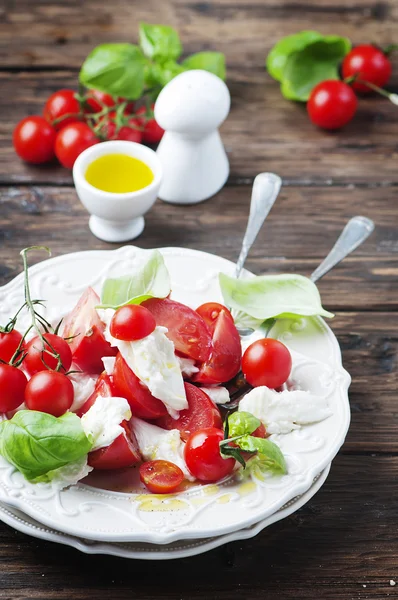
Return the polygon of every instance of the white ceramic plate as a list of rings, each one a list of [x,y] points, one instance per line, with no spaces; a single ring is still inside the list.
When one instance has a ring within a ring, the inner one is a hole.
[[[288,474],[281,477],[269,477],[264,482],[254,478],[242,483],[229,479],[217,485],[196,486],[171,498],[161,498],[148,494],[120,493],[103,490],[81,484],[59,492],[49,484],[30,484],[2,458],[0,464],[0,501],[19,509],[36,520],[54,529],[71,535],[99,541],[147,542],[157,544],[167,544],[179,540],[219,536],[248,527],[271,516],[293,498],[306,492],[316,476],[327,467],[342,445],[349,425],[350,415],[347,391],[351,379],[342,367],[340,350],[336,338],[321,318],[307,318],[296,321],[280,321],[273,330],[273,335],[284,341],[295,353],[292,376],[295,385],[327,398],[333,413],[327,420],[275,438],[285,455],[288,465]],[[30,270],[32,296],[45,299],[47,304],[46,318],[52,322],[70,310],[88,285],[100,290],[103,280],[110,274],[114,275],[128,272],[140,259],[141,250],[127,246],[114,251],[91,251],[66,255],[40,263]],[[167,248],[161,249],[170,272],[174,298],[194,307],[206,301],[222,301],[218,283],[218,272],[234,273],[234,265],[226,260],[209,254],[185,249]],[[22,276],[18,277],[0,289],[0,322],[5,322],[23,302]]]
[[[252,538],[268,526],[289,516],[295,512],[310,500],[319,490],[324,483],[329,473],[331,464],[316,478],[307,492],[300,496],[293,499],[271,516],[249,527],[218,537],[205,539],[174,542],[168,545],[161,545],[127,542],[123,543],[101,542],[86,540],[65,534],[48,528],[13,507],[0,503],[0,520],[17,530],[30,536],[70,546],[88,554],[104,554],[133,559],[156,560],[166,560],[184,558],[200,554],[216,548],[229,542]]]

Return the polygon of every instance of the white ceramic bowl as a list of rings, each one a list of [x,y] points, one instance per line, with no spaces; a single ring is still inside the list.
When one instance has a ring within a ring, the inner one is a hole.
[[[162,177],[162,166],[155,152],[146,146],[134,142],[115,140],[100,143],[90,147],[81,153],[75,162],[73,169],[73,177],[77,194],[80,200],[90,214],[89,226],[91,231],[96,237],[109,242],[121,242],[134,239],[140,235],[144,228],[144,220],[143,216],[152,206],[156,200]],[[90,163],[101,156],[115,153],[121,153],[142,160],[153,172],[154,178],[151,184],[140,190],[126,193],[112,193],[101,190],[91,185],[85,178],[86,171]]]

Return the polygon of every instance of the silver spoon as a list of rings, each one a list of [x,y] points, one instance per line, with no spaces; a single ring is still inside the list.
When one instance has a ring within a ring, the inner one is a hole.
[[[235,277],[239,278],[244,264],[251,248],[263,224],[278,196],[282,183],[281,177],[273,173],[262,173],[256,176],[253,184],[248,223],[243,240],[240,254],[236,264],[236,268]]]
[[[374,223],[371,219],[361,216],[355,216],[349,220],[329,253],[319,266],[311,274],[310,278],[314,283],[320,279],[364,242],[374,230]],[[226,410],[232,410],[238,406],[241,397],[249,390],[243,387],[240,391],[235,392],[234,396],[229,403],[218,405]],[[253,333],[253,329],[238,329],[240,335],[244,337]],[[275,319],[268,329],[268,334],[275,322]]]
[[[355,216],[349,220],[341,233],[332,249],[326,257],[310,276],[311,281],[315,283],[320,279],[364,242],[374,230],[374,222],[369,218],[361,216]],[[237,327],[238,331],[241,337],[245,337],[252,334],[254,330],[250,328],[241,328]]]

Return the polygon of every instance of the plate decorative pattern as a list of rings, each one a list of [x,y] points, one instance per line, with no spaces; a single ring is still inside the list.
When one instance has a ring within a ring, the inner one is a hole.
[[[331,465],[328,465],[320,475],[316,477],[310,488],[302,495],[293,499],[269,517],[249,527],[221,536],[196,540],[180,541],[164,545],[159,545],[135,542],[113,543],[91,541],[68,535],[44,526],[20,511],[9,506],[0,504],[0,520],[21,532],[42,539],[70,546],[88,554],[104,554],[133,559],[156,560],[166,560],[184,558],[200,554],[234,541],[252,538],[265,528],[291,515],[309,501],[319,490],[324,483],[329,473]]]
[[[349,425],[350,415],[347,391],[350,381],[348,373],[342,368],[340,350],[334,334],[321,318],[278,321],[272,335],[286,342],[293,354],[292,385],[327,398],[332,414],[328,419],[282,436],[272,436],[287,457],[288,475],[261,480],[254,477],[240,482],[228,479],[218,485],[198,486],[168,498],[153,495],[111,492],[81,484],[59,491],[48,484],[30,484],[4,460],[0,459],[0,501],[20,510],[41,523],[70,535],[106,542],[147,542],[155,544],[168,544],[178,540],[219,536],[248,527],[269,517],[293,498],[306,492],[316,476],[328,466],[343,443]],[[54,321],[71,309],[88,284],[99,291],[106,276],[126,273],[139,261],[141,250],[130,245],[114,251],[95,251],[75,253],[47,260],[29,269],[32,296],[46,299],[46,319]],[[217,274],[222,271],[233,275],[234,265],[225,259],[193,250],[166,248],[161,250],[170,273],[174,298],[194,307],[206,301],[222,301]],[[6,321],[23,301],[23,279],[21,275],[0,289],[0,322]]]

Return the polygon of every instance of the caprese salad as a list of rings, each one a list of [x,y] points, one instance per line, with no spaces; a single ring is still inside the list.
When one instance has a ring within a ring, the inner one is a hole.
[[[227,306],[217,302],[209,302],[193,308],[171,298],[170,278],[162,256],[158,251],[142,251],[136,268],[121,277],[109,278],[104,282],[100,296],[89,286],[72,310],[55,325],[42,315],[43,300],[30,297],[26,248],[22,253],[25,277],[25,303],[0,331],[0,454],[31,482],[52,482],[63,487],[76,483],[93,470],[139,469],[140,479],[150,492],[163,494],[178,491],[185,480],[201,483],[217,482],[241,468],[284,474],[287,468],[281,449],[269,438],[272,433],[285,433],[304,424],[324,419],[331,413],[328,405],[313,402],[306,392],[283,389],[292,369],[292,354],[282,342],[268,337],[255,341],[242,353],[242,345],[233,315]],[[260,277],[249,281],[249,292],[223,274],[220,278],[221,289],[229,307],[253,323],[295,314],[330,314],[323,310],[316,287],[303,281],[301,293],[297,291],[297,279],[289,285],[283,277],[274,286]],[[244,382],[247,392],[235,411],[228,410],[231,385]],[[24,333],[17,330],[17,321],[21,311],[28,311],[31,323]],[[269,301],[276,303],[276,292],[285,286],[283,308],[270,313]],[[290,301],[295,308],[285,309]],[[264,313],[258,308],[264,303]]]

